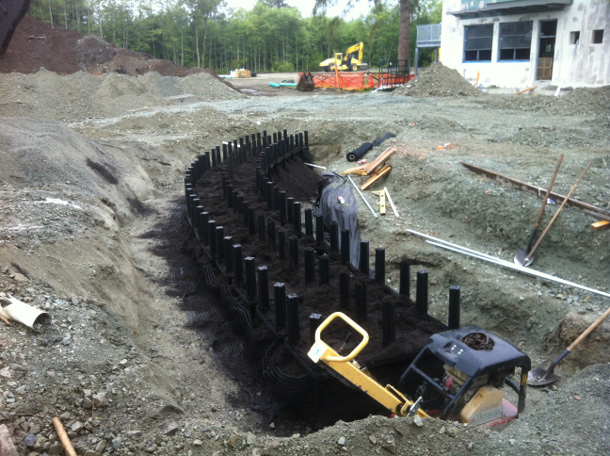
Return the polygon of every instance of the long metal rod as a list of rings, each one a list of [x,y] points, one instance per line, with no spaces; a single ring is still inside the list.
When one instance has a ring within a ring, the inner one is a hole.
[[[347,177],[354,187],[371,212],[372,212],[375,218],[379,217],[378,216],[378,215],[371,206],[368,202],[363,194],[358,187],[351,178],[352,177],[348,175]]]
[[[610,294],[579,284],[556,277],[530,268],[526,268],[504,260],[470,249],[412,230],[406,230],[409,232],[416,235],[429,239],[427,242],[435,246],[493,263],[527,275],[531,275],[575,288],[581,289],[610,299]]]

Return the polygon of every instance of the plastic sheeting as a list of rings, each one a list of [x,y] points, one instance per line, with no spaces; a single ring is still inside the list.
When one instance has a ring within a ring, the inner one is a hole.
[[[318,200],[314,207],[314,215],[322,214],[325,228],[329,232],[332,221],[336,221],[338,225],[339,235],[339,248],[343,249],[341,242],[341,231],[347,228],[350,232],[350,263],[356,267],[359,267],[360,249],[360,236],[358,224],[358,205],[350,182],[345,178],[331,171],[326,171],[320,175],[318,183]]]

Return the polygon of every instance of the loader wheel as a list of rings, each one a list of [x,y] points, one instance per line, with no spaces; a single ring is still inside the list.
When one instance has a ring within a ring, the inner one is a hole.
[[[358,71],[358,65],[352,65],[351,70],[355,72],[356,71]]]

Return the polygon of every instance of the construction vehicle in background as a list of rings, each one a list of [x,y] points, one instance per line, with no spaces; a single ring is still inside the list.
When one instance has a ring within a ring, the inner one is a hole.
[[[363,58],[363,50],[364,44],[360,42],[348,48],[345,53],[335,53],[333,58],[326,59],[318,65],[326,71],[335,71],[335,67],[339,71],[351,71],[368,70],[368,64],[362,62]]]
[[[0,56],[2,56],[6,51],[15,30],[17,26],[28,10],[30,4],[30,0],[15,0],[11,1],[1,0],[0,3]]]
[[[530,358],[517,348],[496,335],[475,326],[453,329],[432,335],[423,348],[400,377],[400,382],[405,386],[405,393],[388,384],[384,387],[374,379],[366,367],[358,365],[355,358],[368,344],[368,333],[354,321],[341,312],[335,312],[319,325],[315,334],[315,341],[307,355],[311,360],[326,367],[344,383],[359,389],[377,401],[395,416],[405,416],[436,417],[500,430],[509,422],[518,417],[525,407],[526,383],[531,364]],[[340,319],[349,327],[361,335],[362,339],[347,356],[341,356],[342,348],[329,347],[321,338],[322,331],[336,319]],[[509,386],[517,397],[517,407],[508,401],[500,390],[503,385]],[[518,383],[511,379],[518,367],[520,371]]]

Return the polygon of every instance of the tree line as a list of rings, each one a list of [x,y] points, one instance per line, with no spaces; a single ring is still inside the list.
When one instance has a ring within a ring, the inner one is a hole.
[[[169,59],[182,66],[209,68],[221,74],[242,67],[255,72],[278,71],[319,71],[319,62],[359,42],[364,42],[364,59],[372,69],[382,60],[396,60],[398,51],[401,4],[406,0],[376,0],[367,16],[347,21],[342,18],[319,15],[303,18],[297,8],[286,6],[282,0],[259,0],[251,10],[231,9],[221,0],[32,0],[28,15],[59,27],[75,30],[85,35],[96,35],[117,46],[148,53],[156,58]],[[441,0],[407,0],[411,3],[410,56],[414,54],[416,25],[441,22]],[[420,56],[420,65],[430,62],[434,54],[429,50],[424,50]]]

